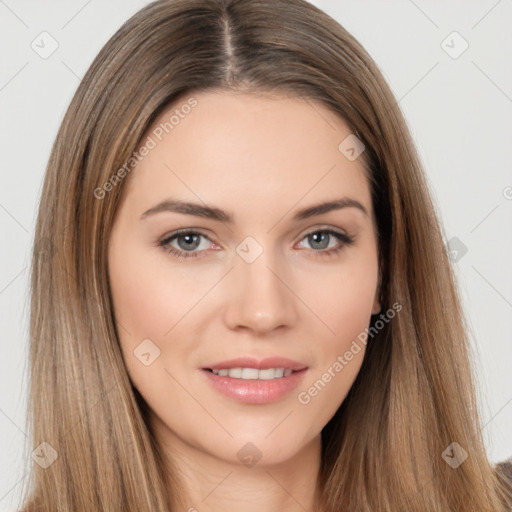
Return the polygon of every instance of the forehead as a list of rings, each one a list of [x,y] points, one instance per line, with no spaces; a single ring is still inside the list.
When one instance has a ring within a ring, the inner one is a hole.
[[[152,146],[130,174],[125,193],[146,203],[164,199],[166,195],[194,201],[200,199],[213,204],[232,205],[232,210],[252,207],[253,211],[259,211],[263,208],[275,209],[279,204],[284,211],[301,201],[304,205],[345,196],[355,196],[371,211],[370,192],[362,157],[350,161],[338,147],[351,134],[351,130],[343,120],[321,103],[296,97],[222,91],[198,91],[184,96],[163,111],[148,129],[141,142],[141,146]]]

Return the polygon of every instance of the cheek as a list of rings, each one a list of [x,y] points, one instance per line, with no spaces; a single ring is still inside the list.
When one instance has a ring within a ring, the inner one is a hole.
[[[314,279],[308,278],[301,285],[300,296],[306,298],[317,318],[322,329],[322,338],[325,342],[324,353],[332,352],[334,348],[341,349],[369,325],[377,287],[377,278],[378,270],[376,256],[370,251],[354,254],[353,260],[345,262],[336,269],[332,267],[316,273]]]
[[[198,299],[195,297],[198,284],[193,282],[178,271],[171,269],[164,258],[125,243],[121,252],[112,249],[109,255],[109,275],[121,349],[128,373],[132,382],[150,406],[164,411],[168,405],[158,402],[164,398],[179,393],[179,388],[165,370],[169,368],[174,372],[170,363],[175,359],[182,360],[185,356],[186,345],[173,342],[170,346],[168,342],[181,327],[180,322]]]
[[[119,257],[113,252],[111,259],[110,277],[113,299],[115,306],[116,318],[126,329],[136,339],[132,340],[137,341],[141,336],[158,339],[162,337],[187,313],[202,288],[192,274],[185,276],[178,272],[173,272],[166,263],[164,258],[156,258],[144,251],[139,251],[134,247],[131,251]]]
[[[327,276],[317,276],[314,286],[310,286],[310,296],[315,306],[311,308],[318,316],[310,321],[317,325],[316,346],[315,352],[317,363],[308,380],[301,389],[302,393],[298,398],[300,403],[319,414],[320,423],[328,421],[342,402],[356,378],[362,364],[366,347],[366,333],[370,322],[377,282],[377,261],[369,251],[360,258],[356,264],[346,266],[338,272],[332,272]]]
[[[109,255],[109,275],[115,314],[118,330],[120,346],[129,376],[137,389],[145,396],[145,390],[156,389],[167,380],[161,368],[164,348],[161,341],[164,333],[171,329],[176,321],[176,304],[180,304],[177,289],[164,278],[158,265],[150,261],[144,253],[136,248],[125,244],[122,251],[118,251],[113,247]]]
[[[128,372],[135,385],[146,399],[160,396],[162,392],[175,384],[164,370],[175,371],[188,366],[197,343],[195,333],[196,329],[200,330],[204,324],[202,312],[207,301],[201,301],[218,279],[218,276],[211,276],[213,272],[185,271],[168,260],[164,251],[160,254],[153,249],[149,251],[134,245],[124,244],[122,252],[116,252],[115,245],[109,256],[109,274],[121,348]],[[151,363],[147,366],[141,363],[140,355],[149,353]]]

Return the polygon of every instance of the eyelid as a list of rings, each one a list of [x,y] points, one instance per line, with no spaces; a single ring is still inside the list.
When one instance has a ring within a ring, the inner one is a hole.
[[[220,245],[213,241],[210,234],[208,234],[208,230],[202,228],[188,227],[186,228],[181,228],[177,230],[168,233],[162,236],[159,240],[159,242],[168,240],[173,239],[181,235],[188,234],[196,234],[201,235],[217,245]]]
[[[301,238],[302,238],[309,235],[310,234],[315,233],[319,231],[333,231],[345,236],[352,237],[352,235],[346,230],[334,226],[328,225],[317,225],[305,231],[301,236]]]
[[[335,237],[340,245],[336,247],[317,251],[310,249],[315,257],[327,257],[336,255],[348,247],[352,246],[356,240],[356,236],[347,232],[347,231],[336,227],[324,225],[318,225],[310,228],[299,237],[298,243],[300,243],[307,237],[315,233],[326,232]],[[204,233],[202,228],[186,228],[181,228],[163,237],[157,241],[155,245],[160,248],[173,255],[174,258],[186,260],[193,258],[202,257],[207,250],[193,251],[185,251],[174,247],[169,244],[181,235],[188,234],[198,235],[209,241],[213,245],[220,246],[209,237],[211,236]]]
[[[170,244],[170,242],[182,235],[189,234],[194,234],[199,235],[213,244],[217,246],[221,245],[213,240],[210,235],[205,233],[202,228],[182,228],[175,231],[170,232],[157,240],[155,245],[163,247]],[[204,251],[197,251],[200,252],[206,252]]]
[[[161,237],[159,241],[165,241],[183,234],[193,233],[202,235],[216,245],[220,245],[212,240],[209,234],[205,232],[210,231],[203,228],[185,227],[171,232]],[[300,235],[299,241],[303,239],[304,237],[316,232],[324,230],[331,230],[350,238],[355,238],[355,235],[351,233],[344,229],[329,225],[323,224],[325,225],[320,224],[307,229],[307,230]]]

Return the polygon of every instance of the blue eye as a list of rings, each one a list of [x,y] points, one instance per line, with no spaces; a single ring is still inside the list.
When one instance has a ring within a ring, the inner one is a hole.
[[[313,248],[320,249],[320,251],[314,251],[316,255],[333,255],[342,250],[345,246],[349,246],[354,243],[354,239],[348,235],[327,229],[314,231],[306,235],[303,239],[307,239],[310,244]],[[330,242],[334,238],[338,241],[338,245],[329,248]]]
[[[188,251],[197,249],[200,245],[201,238],[207,239],[206,236],[200,233],[192,231],[183,231],[172,235],[160,241],[158,245],[177,258],[182,258],[197,257],[199,252],[194,252]],[[170,245],[172,241],[177,241],[181,248],[177,248]],[[211,243],[209,245],[211,248]],[[179,242],[183,241],[183,243]]]
[[[184,230],[173,234],[159,241],[157,245],[162,248],[175,257],[183,259],[196,257],[206,249],[211,248],[213,244],[204,234],[194,231]],[[301,240],[307,239],[315,256],[331,256],[340,252],[346,246],[351,246],[354,242],[354,238],[346,234],[329,229],[321,229],[306,234]],[[209,241],[202,250],[197,250],[201,245],[201,238]],[[330,243],[333,239],[337,240],[337,245],[333,247],[329,247]],[[178,247],[171,245],[172,242],[177,242]]]

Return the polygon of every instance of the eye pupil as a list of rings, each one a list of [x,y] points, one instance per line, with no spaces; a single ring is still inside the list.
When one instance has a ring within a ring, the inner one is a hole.
[[[309,235],[310,241],[310,242],[313,241],[312,246],[318,249],[324,249],[328,247],[329,234],[325,232],[321,231]],[[320,247],[313,245],[316,244],[320,244],[321,246]],[[320,238],[323,240],[318,240]]]
[[[200,240],[200,235],[194,234],[186,234],[178,237],[177,238],[178,244],[181,248],[185,250],[190,249],[195,249],[199,246]],[[187,240],[187,245],[184,245],[179,242],[183,239]],[[191,241],[193,245],[189,245]]]

